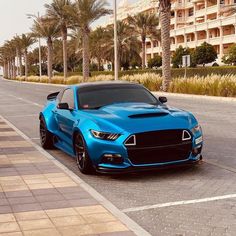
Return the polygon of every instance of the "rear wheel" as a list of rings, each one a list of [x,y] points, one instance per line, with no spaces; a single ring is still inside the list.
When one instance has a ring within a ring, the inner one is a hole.
[[[53,144],[53,134],[47,130],[46,124],[43,118],[41,118],[40,121],[40,140],[41,146],[45,149],[52,149],[54,147]]]
[[[75,147],[76,159],[77,165],[80,171],[84,174],[92,174],[94,171],[94,167],[93,169],[92,163],[90,159],[88,154],[86,145],[84,139],[80,133],[76,134],[76,135],[74,143]]]

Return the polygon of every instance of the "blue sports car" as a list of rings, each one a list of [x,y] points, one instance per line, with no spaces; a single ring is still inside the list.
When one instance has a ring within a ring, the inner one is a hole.
[[[40,138],[42,147],[46,149],[57,147],[75,158],[80,171],[85,174],[89,174],[95,170],[102,173],[119,173],[180,165],[198,163],[202,158],[201,154],[203,143],[202,130],[196,119],[191,113],[165,105],[167,101],[166,97],[159,97],[158,99],[142,85],[125,82],[98,82],[94,83],[85,83],[73,86],[69,86],[58,92],[48,95],[47,100],[47,104],[39,116],[40,122]]]

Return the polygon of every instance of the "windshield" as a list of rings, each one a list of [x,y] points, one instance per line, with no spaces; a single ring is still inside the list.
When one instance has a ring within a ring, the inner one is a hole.
[[[108,85],[110,86],[102,86],[83,88],[79,89],[78,100],[79,98],[79,104],[80,108],[85,109],[98,109],[104,106],[112,104],[121,103],[145,103],[155,105],[160,105],[160,102],[147,90],[141,86],[137,85],[121,85],[117,86],[113,85]]]

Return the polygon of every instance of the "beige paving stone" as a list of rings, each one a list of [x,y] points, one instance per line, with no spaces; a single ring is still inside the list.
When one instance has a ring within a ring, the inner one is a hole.
[[[22,179],[26,180],[37,179],[41,179],[39,178],[44,179],[45,179],[44,175],[39,174],[41,175],[38,174],[36,175],[24,175],[20,176],[22,177]]]
[[[17,157],[15,158],[11,158],[10,161],[11,164],[26,164],[31,162],[29,160]]]
[[[2,186],[2,187],[5,192],[10,191],[8,192],[13,191],[17,191],[28,190],[28,187],[25,185],[8,185],[6,186]]]
[[[52,183],[57,183],[68,182],[72,181],[71,178],[70,178],[66,176],[62,177],[53,177],[55,178],[49,177],[47,178],[49,182],[50,181]]]
[[[0,128],[8,128],[10,127],[6,124],[0,124]]]
[[[6,223],[0,223],[0,235],[1,233],[14,232],[20,232],[20,229],[17,223],[15,222],[8,222]]]
[[[93,230],[93,233],[100,234],[102,233],[115,232],[128,231],[127,227],[123,225],[123,224],[118,221],[114,222],[101,223],[95,224],[90,224],[90,226]]]
[[[42,176],[43,177],[38,178],[28,179],[25,180],[26,184],[30,185],[35,184],[50,184],[48,180]]]
[[[43,219],[48,219],[48,218],[47,214],[43,211],[32,211],[28,212],[22,212],[16,213],[14,214],[17,220],[20,221],[30,220]]]
[[[47,173],[49,174],[44,174],[45,177],[50,178],[55,178],[64,177],[68,176],[64,173]]]
[[[7,155],[0,155],[0,159],[4,158],[2,159],[7,158],[8,158]]]
[[[84,218],[86,222],[91,223],[96,223],[109,222],[118,220],[111,214],[109,213],[97,213],[95,214],[89,214],[83,215],[83,219]]]
[[[54,188],[52,184],[48,183],[42,183],[38,184],[27,184],[30,190],[31,189],[32,190],[37,189],[41,189]]]
[[[71,181],[67,182],[63,182],[57,183],[52,183],[53,186],[57,188],[64,187],[71,187],[78,186],[75,182]]]
[[[9,131],[5,132],[0,132],[0,135],[1,137],[6,136],[6,137],[9,136],[19,136],[17,132],[13,131]]]
[[[23,233],[21,232],[13,232],[9,233],[1,233],[1,236],[23,236]]]
[[[60,227],[74,225],[79,225],[86,224],[85,220],[80,216],[79,215],[77,216],[70,216],[62,217],[50,218],[53,223],[56,227]]]
[[[64,227],[58,228],[58,231],[64,236],[75,236],[86,235],[90,235],[94,234],[93,229],[88,225],[82,225],[78,226],[74,226]]]
[[[4,186],[21,185],[23,185],[24,187],[25,184],[23,180],[21,179],[17,179],[19,180],[4,180],[0,181],[1,185]]]
[[[15,221],[15,218],[13,214],[0,214],[0,223],[13,222]]]
[[[38,230],[24,231],[24,236],[59,236],[60,234],[57,230],[52,228],[53,229],[42,229]]]
[[[2,141],[4,142],[0,142],[0,147],[4,148],[8,148],[15,147],[13,148],[22,147],[32,147],[32,144],[28,143],[30,142],[24,141]]]
[[[2,181],[15,181],[22,180],[21,176],[8,176],[4,177],[0,177],[0,183],[2,183]]]
[[[82,215],[88,214],[101,213],[105,213],[109,212],[102,206],[100,205],[96,205],[94,206],[89,206],[81,207],[77,207],[75,208],[78,213]]]
[[[71,216],[75,216],[78,215],[78,211],[77,213],[76,210],[72,208],[65,208],[61,209],[57,209],[47,210],[45,211],[46,213],[50,218],[55,217]]]
[[[18,221],[18,223],[23,231],[39,229],[52,228],[54,228],[54,226],[50,220],[48,219],[38,219],[36,220],[32,220]]]
[[[12,164],[8,158],[4,158],[0,157],[0,166],[5,165],[11,165]]]

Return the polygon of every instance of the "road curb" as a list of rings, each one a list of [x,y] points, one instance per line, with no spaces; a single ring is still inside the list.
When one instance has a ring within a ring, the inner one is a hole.
[[[59,84],[52,84],[46,83],[32,82],[23,81],[13,80],[6,79],[2,77],[1,79],[5,81],[17,83],[24,84],[33,84],[40,85],[49,86],[53,86],[64,87],[69,85]]]
[[[99,193],[91,186],[74,173],[71,171],[57,160],[50,154],[47,152],[41,147],[35,143],[26,135],[16,127],[9,121],[2,116],[0,114],[0,118],[5,122],[21,136],[41,153],[48,159],[50,160],[57,166],[61,169],[68,175],[86,191],[103,206],[108,210],[118,219],[125,225],[126,225],[129,230],[133,231],[136,235],[141,236],[151,236],[151,234],[149,233],[130,218],[120,210],[108,200]]]
[[[215,96],[201,95],[187,94],[173,93],[165,92],[153,91],[151,92],[155,95],[162,96],[170,96],[184,98],[190,98],[206,100],[221,101],[236,102],[236,98],[234,97],[223,97]]]

